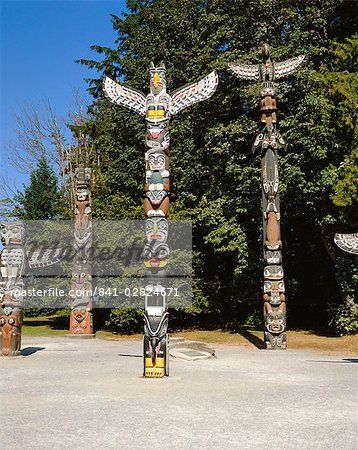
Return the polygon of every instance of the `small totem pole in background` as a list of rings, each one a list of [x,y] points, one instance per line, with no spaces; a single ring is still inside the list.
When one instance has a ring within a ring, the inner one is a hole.
[[[87,336],[93,336],[92,292],[91,258],[92,246],[92,228],[91,205],[91,196],[90,189],[91,169],[80,166],[76,171],[77,188],[76,193],[75,220],[74,243],[74,268],[72,273],[71,294],[70,334],[84,337]]]
[[[262,157],[262,194],[263,218],[264,272],[264,284],[263,291],[265,331],[265,342],[268,349],[286,349],[286,311],[281,249],[282,247],[280,227],[279,178],[278,174],[277,149],[285,145],[284,141],[276,129],[277,118],[276,113],[277,109],[275,95],[274,81],[292,74],[304,59],[303,55],[283,62],[271,63],[269,46],[265,43],[262,48],[263,63],[258,65],[229,64],[229,68],[239,79],[262,82],[261,95],[261,122],[264,123],[264,127],[257,137],[253,145],[253,150],[260,150]]]
[[[141,92],[134,89],[125,87],[105,76],[103,89],[105,93],[113,103],[126,107],[145,117],[147,128],[145,161],[146,159],[146,177],[144,206],[146,221],[146,231],[147,243],[144,250],[144,257],[146,284],[144,323],[144,377],[162,377],[169,374],[169,354],[167,329],[168,325],[168,309],[166,291],[166,272],[165,267],[168,261],[169,249],[167,244],[168,228],[170,179],[169,166],[169,146],[170,142],[169,123],[171,117],[190,105],[207,99],[215,92],[218,82],[217,72],[212,72],[199,82],[190,84],[179,89],[170,96],[166,91],[166,70],[163,62],[157,68],[151,62],[150,73],[150,93],[146,96]]]
[[[22,276],[25,263],[25,254],[23,249],[25,234],[25,228],[23,222],[7,222],[2,225],[1,237],[4,247],[1,253],[1,273],[2,279],[0,285],[0,356],[16,356],[20,355],[21,345],[21,329],[23,320],[22,303],[22,296],[21,292],[24,288]]]

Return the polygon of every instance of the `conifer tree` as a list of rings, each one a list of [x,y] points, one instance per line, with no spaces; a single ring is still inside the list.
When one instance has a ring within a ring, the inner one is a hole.
[[[55,218],[60,213],[58,209],[60,198],[57,179],[53,169],[49,166],[45,157],[43,156],[38,162],[37,167],[31,172],[29,185],[25,188],[23,193],[19,193],[16,198],[17,204],[15,211],[17,217],[24,220],[46,220]]]

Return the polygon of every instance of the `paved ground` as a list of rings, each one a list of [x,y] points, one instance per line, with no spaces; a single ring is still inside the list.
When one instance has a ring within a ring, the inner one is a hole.
[[[133,341],[75,340],[66,338],[25,337],[23,342],[24,356],[16,358],[0,358],[1,394],[1,449],[135,449],[257,449],[274,450],[357,449],[357,357],[343,359],[306,351],[293,350],[274,352],[238,347],[216,346],[217,359],[191,362],[180,360],[171,360],[171,378],[149,380],[141,378],[141,342]]]

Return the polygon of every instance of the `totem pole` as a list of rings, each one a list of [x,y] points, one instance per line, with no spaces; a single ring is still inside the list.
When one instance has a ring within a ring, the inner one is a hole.
[[[71,290],[70,333],[71,336],[94,337],[93,330],[92,299],[92,281],[91,268],[92,234],[91,199],[90,187],[91,169],[80,166],[76,171],[76,178],[77,182],[76,191],[75,219],[74,242],[74,268],[72,274]]]
[[[262,157],[262,195],[263,217],[263,241],[264,263],[263,310],[265,325],[264,339],[268,349],[286,349],[286,309],[281,250],[282,246],[280,228],[280,211],[279,192],[278,160],[277,149],[285,146],[285,142],[276,129],[276,113],[277,109],[275,95],[274,81],[285,77],[293,73],[304,60],[304,55],[277,63],[272,63],[270,57],[270,50],[268,45],[264,44],[262,48],[263,63],[257,65],[235,64],[229,64],[229,70],[239,78],[245,80],[262,82],[261,93],[261,121],[264,125],[263,129],[258,135],[253,145],[253,151],[260,150]]]
[[[358,255],[358,233],[350,234],[340,234],[336,233],[334,237],[334,241],[337,246],[343,251],[350,254],[357,255]]]
[[[144,257],[146,286],[144,321],[144,377],[161,377],[169,375],[168,320],[168,311],[166,287],[166,266],[168,262],[169,250],[167,243],[168,235],[169,198],[170,184],[169,161],[169,146],[170,142],[169,125],[170,118],[190,105],[207,99],[215,92],[218,82],[218,74],[214,71],[198,82],[187,85],[177,90],[170,96],[166,91],[166,71],[164,63],[156,67],[151,62],[150,73],[150,93],[146,96],[141,92],[131,88],[125,87],[105,76],[103,88],[106,95],[114,103],[128,108],[145,117],[147,127],[145,160],[146,164],[146,176],[144,209],[146,220],[146,234],[147,242],[143,253]]]
[[[22,276],[25,263],[25,254],[23,249],[25,234],[25,228],[23,222],[7,222],[2,224],[1,237],[4,247],[1,253],[1,273],[2,279],[0,285],[0,356],[16,356],[20,355],[21,345],[21,329],[23,320],[22,303],[22,291],[24,287]]]

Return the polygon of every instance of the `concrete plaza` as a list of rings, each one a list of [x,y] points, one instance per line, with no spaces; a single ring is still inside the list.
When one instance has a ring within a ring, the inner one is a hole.
[[[15,358],[0,358],[1,387],[1,449],[155,449],[295,449],[355,449],[357,445],[357,357],[337,357],[302,350],[268,351],[251,348],[216,345],[216,358],[196,361],[171,360],[171,377],[163,379],[142,379],[142,343],[138,341],[75,340],[64,337],[25,337],[23,341],[23,356]]]

